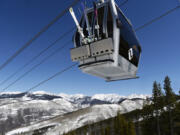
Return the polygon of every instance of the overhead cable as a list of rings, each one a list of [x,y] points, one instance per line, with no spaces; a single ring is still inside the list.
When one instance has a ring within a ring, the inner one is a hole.
[[[36,88],[49,81],[58,76],[67,71],[71,69],[75,66],[79,64],[76,63],[74,64],[73,64],[58,72],[46,79],[37,84],[26,91],[27,92],[28,92]]]
[[[161,15],[144,24],[136,28],[135,31],[138,31],[146,27],[159,20],[166,16],[179,9],[180,9],[180,5],[176,6],[176,7],[171,9],[167,11]]]
[[[64,49],[68,44],[70,44],[71,41],[68,41],[68,42],[64,44],[64,45],[57,49],[49,55],[42,60],[37,64],[35,65],[30,69],[23,74],[14,81],[11,83],[6,87],[2,90],[2,92],[6,90],[13,85],[23,78],[35,69],[46,61],[53,56]]]
[[[62,70],[59,71],[46,79],[38,83],[24,92],[25,93],[27,93],[38,87],[47,82],[53,79],[58,76],[59,76],[63,73],[71,69],[77,65],[79,64],[76,63],[74,64],[73,64],[67,67]],[[22,103],[31,101],[33,100],[24,100],[26,101],[13,102],[0,105],[0,107],[3,106],[12,104],[17,103]]]
[[[1,65],[0,66],[0,71],[4,68],[11,62],[21,53],[28,47],[38,38],[45,32],[55,23],[63,16],[64,16],[64,14],[68,12],[70,7],[72,7],[76,5],[80,0],[74,0],[72,4],[67,7],[67,8],[60,12],[60,14],[53,19],[50,23],[43,28],[31,39],[27,42],[18,50],[11,56]]]
[[[21,67],[14,72],[14,73],[9,76],[3,81],[0,83],[0,85],[2,85],[12,78],[16,75],[26,67],[36,60],[38,58],[43,54],[46,52],[55,45],[56,45],[56,43],[65,37],[69,34],[73,32],[72,31],[75,29],[73,28],[63,34],[56,40],[54,42],[44,49],[30,60]]]

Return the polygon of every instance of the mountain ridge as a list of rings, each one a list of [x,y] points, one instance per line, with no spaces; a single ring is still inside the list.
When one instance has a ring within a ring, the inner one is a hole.
[[[26,126],[36,124],[37,122],[46,120],[57,117],[57,116],[62,117],[67,114],[75,114],[72,112],[80,111],[84,109],[87,110],[89,107],[92,108],[90,112],[89,110],[86,115],[93,113],[96,114],[100,114],[99,119],[104,119],[108,117],[106,116],[112,117],[117,113],[112,113],[113,111],[117,112],[116,108],[120,108],[120,111],[127,112],[138,108],[138,109],[142,107],[144,99],[148,96],[147,95],[141,96],[135,95],[125,96],[121,96],[117,94],[99,94],[102,96],[96,95],[92,96],[88,96],[81,94],[70,95],[64,94],[55,94],[49,93],[42,91],[37,91],[35,92],[30,92],[26,93],[20,92],[14,92],[0,93],[0,130],[6,132],[10,131],[17,128],[21,128],[22,126]],[[89,121],[94,120],[93,117],[87,117]],[[83,116],[82,121],[87,121],[86,117]],[[78,127],[74,126],[73,129]],[[107,110],[103,109],[107,107]],[[78,117],[81,117],[79,114]],[[97,111],[99,108],[99,112]],[[73,119],[76,120],[76,118]]]

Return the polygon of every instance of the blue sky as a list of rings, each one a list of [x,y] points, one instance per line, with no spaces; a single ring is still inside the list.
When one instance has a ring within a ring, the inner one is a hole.
[[[71,94],[80,93],[88,95],[91,95],[99,93],[115,93],[123,95],[127,95],[135,93],[140,94],[151,94],[152,84],[154,80],[162,83],[166,75],[170,76],[172,83],[172,87],[176,93],[180,88],[180,59],[180,16],[179,18],[180,9],[171,14],[143,29],[137,32],[137,35],[142,46],[142,54],[138,74],[141,79],[114,82],[108,83],[101,79],[81,73],[76,67],[69,71],[41,86],[34,90],[42,90],[57,93],[66,93]],[[67,6],[74,0],[12,0],[0,0],[0,65],[26,42],[46,25],[63,10]],[[63,17],[21,54],[10,64],[0,72],[0,82],[1,82],[34,56],[58,38],[61,34],[75,26],[73,21],[69,13],[68,13]],[[134,27],[136,28],[155,17],[159,16],[166,11],[177,6],[179,0],[153,0],[149,1],[139,0],[129,0],[129,2],[121,8],[124,13],[131,21]],[[71,42],[62,52],[58,53],[14,85],[7,90],[10,91],[24,91],[62,69],[71,64],[69,48],[73,48],[73,44]],[[72,39],[72,32],[56,45],[20,73],[5,84],[0,86],[0,89],[2,89],[41,60],[59,47],[64,43]],[[117,0],[119,5],[124,0]],[[80,13],[76,12],[79,17]],[[76,8],[81,6],[79,4]]]

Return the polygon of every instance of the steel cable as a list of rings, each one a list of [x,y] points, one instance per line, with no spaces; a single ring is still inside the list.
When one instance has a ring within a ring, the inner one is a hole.
[[[51,48],[59,41],[61,40],[66,36],[71,33],[74,29],[73,27],[71,30],[70,28],[70,30],[66,32],[62,35],[56,40],[46,48],[44,49],[30,60],[21,67],[14,72],[14,73],[9,76],[3,81],[0,83],[0,85],[2,85],[12,78],[26,67],[33,62],[43,54]]]
[[[74,0],[72,4],[70,5],[57,16],[47,25],[40,30],[35,36],[26,43],[18,50],[11,56],[1,65],[0,66],[0,71],[4,68],[15,58],[21,53],[28,47],[38,38],[45,32],[55,23],[63,16],[64,16],[64,14],[68,12],[70,7],[72,7],[76,5],[80,0]]]
[[[159,16],[144,24],[136,28],[135,31],[138,31],[148,26],[157,21],[170,14],[180,8],[180,5],[176,6],[176,7],[171,9]]]
[[[0,92],[2,92],[6,90],[13,85],[23,78],[35,69],[46,61],[53,56],[62,50],[69,44],[70,44],[71,41],[69,41],[62,46],[53,52],[42,60],[37,64],[35,65],[30,69],[23,74],[14,81],[11,83]]]

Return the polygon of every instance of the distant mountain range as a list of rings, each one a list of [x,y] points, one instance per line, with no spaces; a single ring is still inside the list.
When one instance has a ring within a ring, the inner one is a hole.
[[[143,101],[150,95],[136,95],[136,94],[128,96],[122,96],[115,94],[99,94],[92,96],[87,96],[80,94],[73,95],[61,94],[56,94],[48,93],[41,91],[36,92],[25,93],[19,92],[12,92],[0,93],[0,130],[2,134],[7,133],[8,135],[12,135],[20,132],[24,132],[31,133],[40,128],[50,127],[46,134],[54,134],[56,133],[61,134],[70,130],[75,129],[84,125],[88,123],[92,123],[112,117],[116,116],[117,112],[125,113],[131,111],[135,109],[141,109],[143,105]]]

